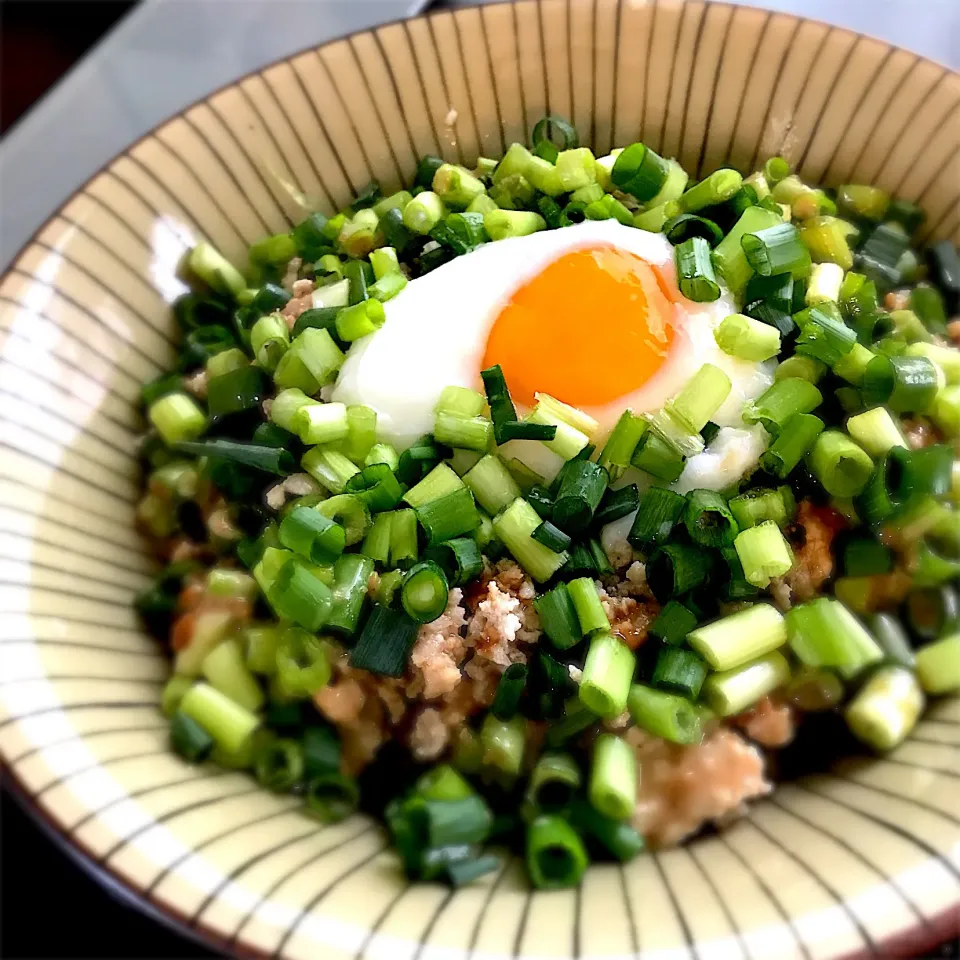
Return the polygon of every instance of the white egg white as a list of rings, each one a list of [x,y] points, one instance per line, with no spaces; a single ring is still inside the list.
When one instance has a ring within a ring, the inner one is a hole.
[[[452,384],[480,389],[479,373],[490,329],[511,293],[562,254],[588,246],[609,245],[631,253],[659,269],[675,298],[674,341],[660,369],[638,389],[604,406],[582,408],[600,423],[595,441],[602,441],[625,408],[652,413],[678,392],[705,362],[713,363],[730,375],[732,393],[713,419],[721,426],[742,427],[741,407],[771,385],[776,364],[741,361],[720,352],[712,333],[721,320],[737,309],[732,296],[726,292],[714,303],[693,303],[677,292],[672,246],[664,237],[610,221],[587,221],[576,226],[486,244],[414,281],[386,305],[386,322],[380,330],[351,346],[332,395],[335,401],[372,406],[378,412],[378,437],[402,449],[432,430],[435,404],[443,388]],[[543,476],[555,472],[558,464],[550,462],[541,444],[515,441],[505,453],[518,457]],[[610,363],[617,363],[617,344],[610,343]],[[603,336],[602,327],[593,335]]]

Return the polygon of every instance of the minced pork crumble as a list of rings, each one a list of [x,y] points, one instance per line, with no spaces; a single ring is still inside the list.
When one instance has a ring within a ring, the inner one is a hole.
[[[476,583],[450,590],[447,606],[440,618],[421,626],[403,678],[383,678],[350,667],[345,653],[335,662],[333,681],[314,697],[319,710],[338,728],[343,744],[345,773],[357,774],[371,761],[380,745],[393,738],[406,744],[417,762],[434,762],[451,752],[466,721],[491,705],[501,673],[512,663],[525,663],[542,634],[534,604],[535,584],[512,559],[489,563]],[[632,823],[655,846],[669,846],[680,842],[708,822],[722,823],[742,813],[746,802],[770,792],[772,785],[764,776],[764,757],[758,746],[782,746],[794,736],[793,708],[767,697],[746,713],[712,726],[699,746],[676,746],[633,727],[628,714],[605,722],[605,728],[621,732],[638,754],[639,793]],[[627,544],[614,544],[608,553],[617,573],[598,582],[601,600],[613,632],[634,649],[642,645],[660,608],[647,587],[644,568]],[[826,538],[814,519],[808,516],[818,550],[808,550],[814,567]],[[579,682],[580,670],[570,668],[571,680]],[[530,722],[530,736],[535,740],[538,724]]]

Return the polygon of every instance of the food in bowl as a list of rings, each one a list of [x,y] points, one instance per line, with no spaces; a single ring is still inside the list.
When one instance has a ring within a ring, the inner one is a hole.
[[[472,171],[424,156],[411,189],[385,196],[371,183],[348,209],[254,244],[244,274],[206,243],[192,249],[184,268],[195,289],[173,305],[184,335],[178,370],[144,386],[148,480],[137,516],[167,566],[137,606],[173,656],[163,700],[174,749],[187,760],[250,769],[267,790],[302,794],[306,811],[328,823],[363,807],[382,816],[410,876],[461,885],[499,867],[489,843],[525,853],[531,882],[542,889],[576,885],[592,857],[625,860],[724,823],[771,789],[765,753],[787,745],[807,715],[832,710],[868,748],[892,750],[911,732],[929,698],[960,690],[960,349],[960,259],[953,245],[910,246],[923,212],[868,185],[846,185],[829,192],[808,186],[776,156],[748,177],[723,168],[694,183],[682,167],[638,142],[597,159],[565,121],[548,117],[534,128],[532,150],[514,143],[499,162],[481,157]]]

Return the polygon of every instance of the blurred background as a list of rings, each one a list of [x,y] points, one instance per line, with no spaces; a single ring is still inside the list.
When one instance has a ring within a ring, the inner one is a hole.
[[[53,208],[101,164],[164,117],[212,89],[258,66],[324,39],[407,15],[426,7],[466,5],[465,0],[246,0],[0,0],[0,224],[2,231],[0,270]],[[0,958],[24,958],[201,958],[215,955],[156,923],[87,876],[20,807],[9,788],[0,792]],[[876,35],[956,67],[960,65],[960,0],[765,0],[752,4],[816,17]],[[65,922],[41,921],[43,907],[55,903]],[[960,957],[955,943],[932,956]],[[66,84],[55,85],[75,67]]]

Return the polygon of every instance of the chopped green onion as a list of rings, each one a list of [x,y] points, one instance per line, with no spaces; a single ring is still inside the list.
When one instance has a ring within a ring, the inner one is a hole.
[[[338,494],[343,492],[349,479],[361,471],[345,456],[338,451],[320,447],[313,447],[305,453],[301,459],[301,465],[305,471],[325,489]]]
[[[416,507],[417,518],[427,534],[428,545],[433,545],[470,532],[478,525],[479,519],[473,497],[469,489],[461,485],[459,489]]]
[[[624,517],[638,509],[640,498],[637,484],[630,484],[616,490],[608,489],[603,498],[594,516],[594,523],[596,527],[601,527]]]
[[[153,402],[147,410],[148,418],[168,446],[195,439],[203,433],[207,425],[206,417],[193,398],[184,393],[170,393]]]
[[[667,401],[665,408],[674,419],[678,423],[691,434],[698,434],[722,405],[729,395],[732,383],[726,373],[710,363],[704,363],[677,396]]]
[[[381,567],[388,566],[390,558],[390,545],[393,514],[389,512],[377,514],[363,542],[361,550],[363,555],[373,560]]]
[[[211,245],[207,243],[199,243],[190,252],[187,262],[187,266],[191,273],[200,279],[215,292],[227,296],[237,297],[246,287],[246,283],[241,272]],[[294,250],[284,259],[288,260],[297,252]]]
[[[351,637],[356,632],[365,605],[370,578],[374,570],[373,560],[361,554],[345,554],[337,560],[334,571],[332,606],[325,625],[325,630]]]
[[[599,458],[599,464],[605,468],[613,481],[617,480],[631,463],[631,459],[640,440],[647,428],[646,421],[627,409],[621,416],[606,442]]]
[[[960,624],[960,597],[951,586],[914,589],[907,597],[906,614],[911,630],[919,637],[926,640],[934,640],[946,632],[953,630]]]
[[[392,512],[390,539],[390,565],[401,569],[405,569],[412,565],[418,558],[417,513],[413,510],[403,509]]]
[[[345,439],[349,429],[346,405],[340,403],[309,403],[301,406],[293,418],[294,430],[304,444],[310,445],[334,443]]]
[[[805,297],[805,301],[808,306],[812,306],[826,302],[835,302],[839,299],[839,295],[844,273],[843,268],[835,263],[817,263],[812,268]]]
[[[504,425],[517,420],[516,411],[510,396],[501,367],[497,365],[480,372],[482,378],[495,429],[496,440],[498,444],[504,442],[502,431]]]
[[[492,241],[528,235],[546,229],[546,223],[540,215],[531,211],[499,209],[487,213],[484,217],[484,227]]]
[[[702,237],[694,236],[675,247],[675,261],[678,277],[678,285],[681,293],[688,299],[695,302],[709,302],[717,300],[720,295],[720,288],[717,282],[710,253],[710,246]]]
[[[740,529],[752,527],[764,521],[772,521],[782,528],[793,519],[784,500],[784,490],[754,489],[729,500],[729,507]]]
[[[483,561],[477,541],[469,537],[451,539],[428,549],[426,557],[441,566],[451,586],[461,586],[468,583],[481,573],[483,566]]]
[[[300,745],[294,740],[268,736],[255,747],[253,760],[254,772],[258,783],[270,790],[279,793],[288,792],[302,780],[304,763]]]
[[[692,540],[696,543],[706,547],[717,547],[732,544],[738,533],[738,525],[724,498],[713,490],[695,489],[688,494],[683,514],[683,521]]]
[[[434,435],[437,441],[455,448],[484,451],[489,448],[494,438],[494,430],[492,422],[484,417],[466,417],[441,411],[435,415]]]
[[[742,712],[761,698],[786,683],[790,677],[790,666],[781,653],[774,651],[733,669],[712,674],[707,679],[704,685],[704,695],[711,709],[720,716],[730,716]]]
[[[616,859],[622,862],[627,862],[643,852],[646,846],[643,836],[628,823],[611,819],[602,815],[587,803],[581,801],[574,804],[572,812],[572,818],[575,825],[595,840]]]
[[[761,455],[760,463],[763,469],[784,480],[799,463],[812,447],[824,428],[824,422],[817,417],[809,414],[797,414],[787,419],[771,447]]]
[[[757,399],[745,405],[743,412],[743,421],[748,424],[760,423],[768,432],[775,436],[781,433],[786,422],[797,414],[806,414],[815,409],[822,403],[822,395],[815,385],[806,380],[787,378],[776,382]]]
[[[362,541],[371,523],[370,513],[361,498],[352,494],[341,494],[322,501],[316,505],[315,509],[325,516],[341,525],[345,531],[345,542],[348,547]]]
[[[801,329],[796,342],[796,349],[799,354],[811,356],[832,367],[839,363],[853,348],[856,343],[856,333],[844,324],[837,307],[832,303],[822,303],[809,307],[794,315],[794,320]]]
[[[877,355],[871,361],[865,371],[862,388],[865,401],[869,403],[884,403],[893,411],[899,413],[914,411],[922,412],[928,409],[933,402],[939,387],[938,371],[934,363],[925,356],[900,356],[892,357]]]
[[[403,224],[409,230],[417,234],[427,235],[446,214],[446,209],[442,200],[436,193],[428,190],[417,195],[407,204],[402,213]]]
[[[717,345],[726,353],[743,360],[761,361],[769,359],[777,355],[781,348],[781,338],[779,332],[768,324],[742,314],[732,314],[724,319],[713,332]]]
[[[661,487],[650,487],[641,500],[637,515],[628,534],[627,539],[630,544],[637,547],[648,547],[665,543],[682,514],[686,503],[685,498],[679,494]]]
[[[375,604],[350,656],[350,662],[353,667],[381,675],[399,677],[403,674],[411,647],[415,641],[418,627],[416,622],[405,613]]]
[[[552,520],[556,525],[569,534],[577,534],[583,532],[589,525],[607,487],[609,478],[604,468],[598,464],[588,460],[578,460],[570,463],[568,469],[564,470],[552,512]]]
[[[749,265],[757,274],[767,277],[789,272],[795,276],[806,276],[810,271],[810,254],[801,239],[798,229],[792,223],[780,223],[756,231],[744,233],[741,238],[741,245]]]
[[[574,606],[583,636],[589,636],[598,631],[609,632],[609,623],[598,594],[594,581],[589,576],[570,580],[566,585],[568,594]]]
[[[588,792],[590,803],[602,814],[614,820],[627,820],[633,812],[637,799],[637,770],[636,755],[629,744],[616,735],[605,733],[600,736],[594,744]]]
[[[767,587],[771,579],[785,575],[793,565],[793,555],[777,524],[771,521],[766,521],[742,531],[737,535],[734,545],[742,565],[746,581],[758,587]]]
[[[439,463],[418,483],[406,492],[403,498],[406,503],[415,508],[419,507],[464,488],[464,483],[446,463]]]
[[[631,460],[631,465],[666,483],[673,483],[683,471],[684,459],[681,454],[655,431],[649,430],[641,437]]]
[[[589,859],[580,837],[572,826],[563,817],[541,815],[530,824],[527,830],[526,860],[531,881],[537,889],[550,890],[574,887],[578,885],[589,863]]]
[[[856,496],[864,489],[873,471],[873,462],[866,452],[841,431],[832,429],[821,432],[807,456],[807,462],[811,471],[829,493],[834,496],[844,498]]]
[[[589,437],[581,431],[560,419],[553,411],[539,402],[524,421],[527,423],[556,426],[553,439],[543,440],[544,446],[561,457],[565,460],[573,460],[589,444]],[[509,433],[505,433],[504,437],[509,437]]]
[[[295,558],[287,561],[278,573],[269,591],[270,603],[280,616],[292,620],[312,632],[316,632],[325,622],[331,606],[332,596],[330,589],[313,574],[303,563]]]
[[[639,684],[634,684],[629,690],[628,707],[631,717],[639,727],[656,736],[677,744],[686,745],[699,743],[702,735],[701,723],[696,707],[686,698]]]
[[[695,212],[701,209],[718,205],[732,198],[741,188],[743,181],[741,174],[735,170],[727,168],[720,168],[682,194],[679,201],[682,210],[686,212]]]
[[[856,216],[870,220],[879,221],[883,219],[890,202],[889,194],[877,187],[857,184],[845,184],[837,188],[837,198],[838,206]]]
[[[960,690],[960,633],[955,633],[922,647],[916,653],[916,666],[917,678],[927,694],[934,696],[948,694]]]
[[[692,611],[676,600],[670,600],[663,607],[657,617],[650,626],[651,635],[661,640],[667,645],[678,646],[683,643],[689,633],[696,627],[698,620],[697,616]]]
[[[887,751],[901,743],[914,727],[924,706],[924,697],[916,678],[913,673],[901,667],[891,666],[877,670],[843,712],[849,728],[859,739],[877,751]]]
[[[570,546],[572,541],[570,536],[558,528],[550,520],[544,520],[531,535],[534,540],[557,553],[567,550]]]
[[[786,620],[789,643],[796,657],[808,667],[835,667],[845,678],[854,676],[865,668],[883,659],[883,652],[872,636],[840,601],[822,597],[793,607],[787,614]]]
[[[908,637],[899,619],[892,615],[884,613],[878,613],[871,618],[870,625],[873,634],[884,655],[884,661],[913,669],[915,662],[915,656]]]
[[[707,666],[699,656],[690,650],[672,646],[664,646],[659,653],[652,678],[653,686],[683,695],[691,700],[696,700],[707,674]]]
[[[622,191],[633,195],[638,201],[647,202],[657,196],[667,179],[670,168],[670,162],[664,159],[642,143],[634,143],[626,148],[617,156],[610,173],[612,182]]]
[[[579,701],[598,716],[612,718],[620,715],[625,709],[635,666],[635,659],[632,651],[624,642],[608,633],[596,633],[591,641],[583,669],[583,674],[579,689]]]
[[[727,234],[713,252],[713,262],[732,292],[739,293],[743,290],[753,271],[741,246],[741,238],[748,233],[754,233],[783,223],[780,214],[774,213],[759,206],[751,206],[744,211],[735,225]]]
[[[483,762],[485,766],[491,767],[512,778],[517,776],[521,770],[526,744],[526,718],[518,714],[506,722],[499,720],[491,713],[485,718],[480,737],[483,752]]]
[[[184,695],[178,712],[193,721],[206,731],[218,746],[231,753],[238,752],[261,722],[258,717],[206,683],[195,683]]]
[[[170,739],[173,750],[181,757],[189,762],[200,763],[208,757],[214,746],[214,739],[198,721],[177,709],[172,713],[170,725]]]
[[[406,574],[401,590],[401,601],[404,609],[411,618],[419,623],[428,623],[440,616],[446,607],[449,590],[449,585],[445,574],[439,565],[430,560],[425,560],[413,565]]]
[[[650,557],[646,565],[647,579],[652,591],[657,599],[662,603],[679,595],[688,592],[705,581],[709,573],[712,561],[708,552],[692,545],[677,543],[667,543],[656,550]]]
[[[494,532],[519,563],[536,581],[543,582],[547,580],[567,561],[567,553],[557,553],[532,539],[532,534],[540,525],[541,519],[532,506],[521,498],[517,498],[493,519]]]
[[[528,673],[528,666],[523,663],[512,663],[504,671],[500,678],[491,708],[492,713],[499,721],[507,721],[513,718],[518,711],[520,700],[526,686]]]
[[[534,602],[543,629],[553,646],[561,650],[568,649],[578,644],[583,635],[575,605],[569,594],[566,584],[560,583],[551,590],[539,596]]]
[[[470,488],[480,505],[491,514],[495,514],[521,495],[520,490],[501,460],[494,455],[489,454],[480,459],[476,465],[463,475],[463,482]]]
[[[432,189],[446,205],[456,208],[466,208],[474,198],[485,192],[484,184],[465,169],[448,163],[443,163],[435,172],[432,183]]]
[[[846,423],[847,431],[871,456],[879,457],[896,447],[906,447],[906,443],[896,421],[884,407],[876,407],[849,418]]]
[[[663,226],[663,233],[671,243],[675,246],[695,236],[703,237],[711,247],[715,247],[723,238],[723,232],[718,225],[711,220],[689,213],[682,213],[666,221]]]
[[[345,547],[346,535],[344,529],[314,508],[300,505],[284,516],[279,528],[279,540],[282,545],[307,558],[311,563],[318,564],[333,563],[340,555]]]
[[[326,824],[331,824],[341,822],[354,813],[359,805],[360,791],[356,780],[334,771],[310,778],[307,782],[304,794],[305,807],[308,813]]]
[[[849,240],[857,234],[856,228],[847,222],[831,216],[809,218],[805,221],[800,230],[800,238],[809,251],[812,259],[817,264],[828,264],[836,266],[842,271],[849,271],[853,265],[853,255],[850,248]],[[836,292],[826,299],[839,300],[839,287],[844,277],[841,273]]]
[[[783,616],[771,604],[759,603],[691,631],[688,635],[688,642],[716,670],[727,671],[743,664],[782,646],[787,641],[787,627]]]

